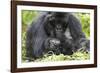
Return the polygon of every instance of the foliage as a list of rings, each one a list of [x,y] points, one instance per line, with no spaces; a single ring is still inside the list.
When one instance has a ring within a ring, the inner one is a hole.
[[[76,13],[77,17],[79,18],[82,25],[82,31],[85,32],[86,37],[89,38],[90,34],[90,14],[88,13]]]
[[[28,10],[22,10],[22,24],[26,25],[30,25],[32,22],[32,20],[33,22],[35,18],[37,14],[37,12],[36,11]]]
[[[26,58],[26,43],[25,45],[26,41],[25,38],[26,40],[26,32],[23,32],[22,35],[22,60],[25,60]]]
[[[72,55],[62,55],[64,54],[56,55],[54,54],[50,56],[47,55],[47,54],[43,56],[45,57],[35,60],[37,62],[42,62],[55,61],[63,61],[68,60],[66,61],[73,60],[86,60],[90,59],[89,53],[85,52],[84,52],[78,51],[80,52],[76,52]]]
[[[22,14],[21,12],[22,18],[22,60],[25,61],[26,57],[26,43],[25,45],[26,41],[26,32],[27,28],[32,22],[33,21],[34,22],[38,14],[38,12],[37,11],[27,10],[22,10]],[[54,55],[54,54],[50,56],[46,55],[48,54],[44,55],[44,57],[36,60],[35,61],[37,62],[42,61],[40,62],[53,61],[57,61],[72,60],[86,60],[90,58],[90,54],[89,53],[78,51],[80,52],[75,52],[74,54],[69,56],[70,55],[65,55],[61,54],[59,55]],[[88,39],[90,36],[90,14],[86,13],[75,13],[75,14],[82,24],[82,29]]]

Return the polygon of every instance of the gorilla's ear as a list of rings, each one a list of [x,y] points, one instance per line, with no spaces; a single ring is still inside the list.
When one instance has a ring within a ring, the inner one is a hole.
[[[68,26],[68,27],[70,30],[71,35],[73,38],[74,39],[78,39],[82,33],[82,27],[80,22],[75,16],[71,14],[69,17]]]

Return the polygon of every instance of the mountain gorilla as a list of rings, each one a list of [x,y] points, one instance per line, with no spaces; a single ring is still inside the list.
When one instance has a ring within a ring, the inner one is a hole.
[[[26,52],[27,58],[36,58],[34,59],[41,57],[46,53],[51,53],[51,52],[57,55],[62,54],[66,55],[70,55],[74,53],[73,52],[77,51],[79,49],[83,47],[81,46],[85,46],[88,51],[89,49],[89,42],[86,38],[83,32],[82,31],[81,23],[79,21],[75,16],[70,13],[58,12],[42,12],[41,14],[40,12],[39,18],[33,23],[32,24],[28,29],[27,31],[26,42]]]

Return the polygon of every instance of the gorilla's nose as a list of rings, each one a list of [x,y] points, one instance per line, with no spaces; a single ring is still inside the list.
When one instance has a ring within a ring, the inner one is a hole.
[[[62,27],[59,25],[57,25],[56,30],[57,31],[62,31]]]

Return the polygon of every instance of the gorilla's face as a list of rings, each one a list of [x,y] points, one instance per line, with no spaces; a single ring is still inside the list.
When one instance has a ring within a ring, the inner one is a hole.
[[[59,12],[53,12],[55,13],[51,13],[49,19],[48,17],[49,22],[49,26],[50,26],[53,28],[50,30],[52,34],[52,30],[53,32],[53,33],[55,36],[56,37],[62,38],[65,32],[68,25],[68,16],[67,18],[66,14]],[[50,28],[51,27],[49,27],[49,28]]]
[[[67,27],[68,23],[66,21],[66,17],[54,16],[52,15],[49,19],[50,24],[53,28],[55,32],[59,32],[64,33]]]

